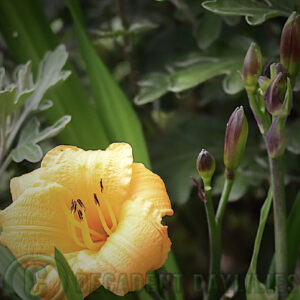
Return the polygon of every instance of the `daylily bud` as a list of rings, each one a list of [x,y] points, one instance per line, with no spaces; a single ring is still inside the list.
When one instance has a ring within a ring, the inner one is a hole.
[[[227,172],[226,172],[229,176],[234,175],[234,171],[237,169],[240,164],[241,160],[246,144],[248,133],[248,123],[244,113],[243,107],[242,106],[235,109],[230,118],[227,124],[225,139],[224,154],[224,162]]]
[[[215,161],[214,157],[207,151],[208,150],[202,149],[198,156],[197,161],[197,168],[200,175],[200,176],[204,182],[210,180],[214,173],[215,169]]]
[[[280,58],[281,62],[289,72],[291,80],[293,86],[299,68],[300,60],[300,16],[295,12],[293,12],[286,22],[282,31],[281,39],[280,52]]]
[[[273,116],[286,116],[290,113],[292,102],[292,95],[290,79],[287,77],[286,73],[279,72],[272,81],[269,86],[266,92],[264,97],[266,104],[267,109],[269,113]]]
[[[277,117],[273,122],[268,132],[267,133],[266,138],[267,146],[270,157],[275,158],[281,156],[284,152],[286,144],[286,137],[285,122],[285,118]]]
[[[257,80],[260,75],[261,75],[262,71],[262,57],[261,52],[259,48],[255,43],[251,43],[244,60],[243,71],[243,78],[245,86],[247,92],[254,92],[257,86]]]
[[[270,78],[269,78],[266,76],[260,76],[258,79],[258,83],[261,90],[264,92],[266,91],[268,87],[270,82]]]

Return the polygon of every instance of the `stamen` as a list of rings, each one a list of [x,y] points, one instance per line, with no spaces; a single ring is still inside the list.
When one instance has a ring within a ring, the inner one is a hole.
[[[74,241],[79,247],[85,248],[88,246],[81,240],[85,240],[83,238],[84,235],[82,227],[83,223],[82,223],[77,220],[72,216],[71,215],[67,209],[66,204],[65,206],[64,204],[63,209],[68,220],[68,230],[70,234]],[[88,228],[88,234],[93,236],[99,241],[103,241],[104,243],[107,237],[107,236],[104,232],[103,234],[96,231],[92,229]],[[78,236],[78,232],[76,232],[76,229],[80,229],[79,230],[81,234],[81,238]],[[76,206],[76,202],[74,200],[74,202]]]
[[[71,205],[70,211],[71,209],[71,213],[75,213],[77,208],[77,204],[73,199]]]
[[[98,199],[96,194],[94,192],[94,200],[96,204],[96,205],[100,206],[100,203]]]
[[[72,217],[68,211],[66,211],[66,207],[64,205],[64,208],[65,214],[68,220],[68,230],[75,243],[80,247],[84,248],[85,246],[84,244],[79,238],[76,231],[76,227],[79,227],[80,230],[80,226],[79,223],[74,217],[73,215]],[[76,202],[75,203],[76,205]],[[77,223],[79,224],[76,224]]]
[[[83,224],[82,232],[82,236],[85,244],[88,249],[93,250],[98,250],[101,243],[103,243],[103,241],[99,242],[93,242],[90,235],[89,228],[87,221],[87,219],[84,211],[78,210],[81,212],[82,216],[82,221],[83,219],[82,226]]]
[[[101,192],[102,194],[104,189],[103,182],[102,178],[101,177],[100,184]]]
[[[80,199],[77,199],[78,204],[82,207],[85,212],[86,209],[84,205]],[[75,203],[76,203],[76,202],[75,201]]]
[[[111,230],[114,231],[117,226],[117,222],[116,217],[112,208],[109,202],[109,200],[108,202],[104,196],[103,199],[103,200],[107,208],[112,222],[112,226]],[[100,182],[100,187],[102,193],[104,188],[103,186],[103,182],[101,177]]]
[[[72,218],[69,214],[67,215],[69,223],[72,225],[73,229],[77,228],[81,230],[82,230],[82,223],[78,222],[73,216]],[[100,233],[90,228],[89,229],[90,234],[94,236],[97,240],[105,240],[107,236],[105,233]],[[75,230],[74,231],[75,233]]]
[[[68,224],[71,236],[77,245],[83,248],[85,247],[84,243],[80,240],[76,232],[76,226],[75,222],[76,222],[74,218],[73,217],[70,221],[70,218]]]
[[[96,205],[97,210],[101,223],[103,227],[103,228],[108,235],[110,235],[112,232],[110,228],[109,228],[107,224],[104,216],[100,208],[100,205]],[[94,192],[94,198],[97,203],[99,203],[99,201],[96,194]]]
[[[83,214],[81,210],[78,210],[78,215],[80,220],[83,220]]]

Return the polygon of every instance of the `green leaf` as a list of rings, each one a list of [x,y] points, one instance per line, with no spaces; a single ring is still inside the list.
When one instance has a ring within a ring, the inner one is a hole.
[[[37,109],[44,95],[48,90],[59,82],[64,81],[70,75],[70,71],[63,71],[62,69],[65,64],[68,57],[68,53],[67,53],[64,45],[59,45],[55,50],[51,52],[47,52],[44,56],[39,66],[38,74],[37,76],[37,80],[35,84],[36,90],[32,97],[27,105],[31,107],[34,111]]]
[[[300,299],[300,286],[296,286],[290,293],[288,297],[287,296],[286,300],[296,300]]]
[[[0,273],[9,287],[13,289],[18,296],[22,299],[27,300],[36,300],[41,298],[33,296],[29,293],[34,283],[33,280],[33,272],[29,269],[24,269],[18,262],[14,256],[10,251],[10,250],[0,243]]]
[[[70,122],[71,118],[70,116],[65,116],[60,119],[54,124],[48,127],[41,131],[39,130],[40,126],[39,120],[35,117],[29,121],[21,132],[18,144],[11,152],[14,162],[20,162],[26,160],[32,162],[36,162],[40,161],[43,155],[42,150],[38,144],[40,142],[56,135],[62,130],[64,129],[66,125]]]
[[[42,104],[41,102],[38,108],[38,111],[44,111],[48,109],[53,106],[53,102],[50,100],[44,100],[46,101],[42,101]]]
[[[146,166],[150,165],[145,142],[140,122],[137,117],[130,103],[96,52],[86,34],[84,30],[82,17],[78,1],[74,0],[68,0],[67,3],[72,15],[80,48],[81,53],[86,65],[92,90],[101,119],[105,127],[105,130],[108,136],[111,141],[124,141],[130,143],[133,149],[135,161],[139,162],[143,162]]]
[[[239,72],[234,72],[234,71],[224,78],[223,83],[223,88],[226,93],[231,95],[236,94],[244,89],[244,83]]]
[[[177,265],[173,252],[170,251],[166,262],[164,266],[165,266],[166,270],[171,273],[175,275],[174,276],[175,283],[173,287],[173,291],[175,296],[175,300],[183,300],[184,298],[184,297],[181,286],[178,287],[176,284],[178,284],[177,280],[180,280],[180,277],[176,279],[176,275],[180,275],[180,271]]]
[[[23,103],[32,95],[34,91],[34,87],[32,82],[31,63],[32,62],[28,62],[28,63],[24,65],[20,65],[14,72],[14,81],[16,82],[10,83],[6,77],[4,68],[0,68],[0,110],[1,112],[0,117],[0,121],[17,110],[22,107]]]
[[[33,163],[36,162],[40,161],[42,158],[43,154],[42,150],[39,145],[31,143],[25,143],[27,144],[23,144],[12,150],[12,157],[14,161],[18,163],[24,160],[26,160]]]
[[[206,61],[200,62],[194,65],[178,71],[170,75],[170,79],[171,83],[169,90],[175,92],[180,92],[194,87],[216,76],[224,74],[229,75],[232,71],[237,72],[236,71],[241,69],[243,59],[240,57],[223,57],[219,58],[211,58],[210,61]]]
[[[82,300],[84,299],[82,295],[80,286],[73,272],[68,263],[61,252],[56,248],[55,249],[55,260],[57,268],[61,283],[63,287],[65,295],[67,299],[68,300]]]
[[[287,149],[291,152],[297,155],[299,155],[300,153],[300,120],[295,120],[288,128],[288,134]]]
[[[4,90],[0,91],[0,113],[1,111],[0,118],[0,124],[1,124],[6,121],[7,116],[15,110],[17,109],[17,107],[14,102],[16,96],[17,90],[15,86],[12,86],[7,88]]]
[[[139,93],[135,98],[134,100],[135,104],[139,105],[143,105],[158,99],[162,96],[168,91],[169,85],[169,79],[167,74],[161,73],[152,73],[147,75],[144,79],[139,81],[138,84],[141,88]]]
[[[197,176],[196,164],[196,160],[200,150],[205,147],[209,152],[213,154],[215,158],[220,160],[222,153],[218,150],[222,147],[224,139],[224,123],[207,115],[202,115],[200,119],[197,115],[188,114],[177,115],[169,125],[164,134],[163,138],[157,138],[149,143],[152,151],[154,164],[154,169],[165,181],[170,198],[175,204],[182,204],[186,203],[190,196],[191,189],[194,185],[191,178]]]
[[[246,277],[245,281],[247,300],[274,300],[278,299],[278,295],[271,290],[268,291],[264,284],[259,281],[257,277],[257,261],[261,243],[262,238],[266,222],[268,217],[272,202],[273,195],[272,188],[270,188],[266,199],[261,209],[259,224],[255,240],[254,248],[251,261]]]
[[[285,7],[284,4],[280,3],[276,1],[269,1],[267,2],[251,0],[253,1],[243,0],[210,0],[202,3],[202,6],[212,12],[219,14],[226,15],[245,16],[248,24],[253,25],[258,25],[271,18],[282,16],[288,17],[291,13],[292,9]]]
[[[108,300],[120,300],[120,296],[118,296],[102,286],[101,286],[85,298],[85,300],[99,300],[103,299]],[[137,300],[136,293],[132,292],[130,292],[123,296],[122,295],[122,300]],[[139,298],[145,300],[147,300],[143,298],[142,298]],[[153,299],[146,299],[148,300],[152,300]]]
[[[201,49],[205,49],[209,47],[219,36],[221,32],[222,26],[222,21],[221,17],[215,14],[209,12],[205,12],[205,14],[199,18],[195,30],[195,36],[197,40],[198,45]]]
[[[289,271],[290,273],[294,273],[295,268],[298,256],[300,244],[300,234],[299,236],[300,220],[299,216],[300,214],[300,192],[299,192],[294,202],[288,217],[287,224],[288,232],[287,230],[288,246],[288,259]]]
[[[101,39],[104,38],[114,38],[122,36],[142,34],[154,29],[157,28],[157,24],[153,23],[150,21],[146,19],[141,19],[130,24],[128,30],[121,28],[113,30],[92,30],[91,32],[97,37]]]
[[[130,24],[129,28],[128,30],[130,34],[140,34],[145,33],[156,28],[157,28],[158,25],[154,23],[149,20],[145,19],[141,19],[139,20],[134,22]]]
[[[140,82],[141,90],[134,100],[136,104],[140,105],[151,102],[160,98],[169,91],[177,93],[190,89],[214,77],[221,75],[226,75],[223,82],[224,91],[229,94],[233,94],[243,90],[244,85],[237,71],[241,70],[243,61],[243,57],[237,55],[233,56],[213,57],[201,54],[191,53],[180,60],[167,67],[173,72],[169,75],[162,73],[153,73],[148,75],[147,79]]]

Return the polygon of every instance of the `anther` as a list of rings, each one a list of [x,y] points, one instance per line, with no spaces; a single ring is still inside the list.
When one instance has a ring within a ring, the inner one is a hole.
[[[100,182],[101,194],[103,192],[104,188],[102,178],[101,178]]]
[[[83,203],[80,199],[77,199],[77,203],[83,208],[84,212],[86,209]]]
[[[70,211],[71,209],[71,213],[75,213],[77,208],[77,204],[73,199],[71,205]]]
[[[94,192],[94,198],[96,205],[100,206],[100,203],[98,199],[96,194]]]
[[[83,214],[81,210],[78,210],[78,215],[80,220],[83,220]]]

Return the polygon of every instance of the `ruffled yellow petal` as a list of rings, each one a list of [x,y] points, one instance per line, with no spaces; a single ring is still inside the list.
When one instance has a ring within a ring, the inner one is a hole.
[[[116,230],[107,240],[99,251],[95,251],[83,250],[65,255],[77,278],[84,277],[86,280],[79,280],[85,296],[101,285],[118,295],[123,295],[130,291],[136,290],[142,288],[145,284],[147,280],[147,271],[157,269],[163,265],[167,257],[171,244],[167,232],[167,226],[162,226],[161,221],[163,216],[167,214],[171,215],[173,212],[171,208],[169,199],[162,181],[158,176],[149,171],[141,164],[133,164],[133,173],[128,196],[128,200],[123,204],[118,226]],[[48,271],[51,282],[46,279],[46,285],[49,289],[46,293],[41,295],[46,299],[54,294],[57,283],[53,280],[55,272],[50,266]]]
[[[171,203],[166,191],[165,185],[161,178],[156,174],[147,169],[143,164],[139,163],[134,163],[133,166],[132,182],[131,183],[129,193],[129,198],[133,198],[137,197],[142,198],[153,203],[156,209],[160,211],[162,217],[166,215],[172,215],[173,211],[171,207]]]
[[[42,162],[42,169],[47,169],[47,174],[42,174],[42,179],[56,182],[69,189],[72,194],[72,200],[80,199],[84,204],[86,208],[86,215],[89,227],[100,232],[103,227],[103,222],[99,222],[99,212],[95,206],[95,196],[98,200],[105,220],[109,227],[115,229],[122,204],[125,201],[132,174],[132,162],[133,164],[132,150],[129,144],[123,143],[116,143],[111,145],[104,151],[85,151],[76,147],[68,146],[59,146],[48,152]]]
[[[65,213],[65,199],[70,198],[70,192],[62,186],[56,183],[39,180],[30,184],[26,179],[23,187],[28,186],[21,194],[20,188],[16,194],[20,194],[17,198],[17,200],[4,210],[0,212],[0,226],[3,230],[0,236],[0,241],[12,251],[16,257],[26,254],[53,254],[54,246],[65,252],[70,252],[82,249],[74,241],[71,236],[67,235],[66,229],[67,227],[67,219]]]
[[[21,176],[12,178],[10,182],[10,188],[13,202],[14,201],[16,201],[23,192],[29,188],[35,185],[40,179],[40,174],[44,172],[45,170],[40,168],[28,173]]]
[[[146,282],[147,271],[157,269],[163,265],[167,257],[171,244],[167,232],[167,226],[161,226],[161,214],[150,201],[146,201],[140,197],[135,199],[127,201],[124,205],[120,223],[116,231],[107,241],[99,252],[98,258],[100,269],[103,274],[113,274],[108,280],[101,276],[100,280],[101,284],[116,294],[121,296],[129,292],[143,287]]]

